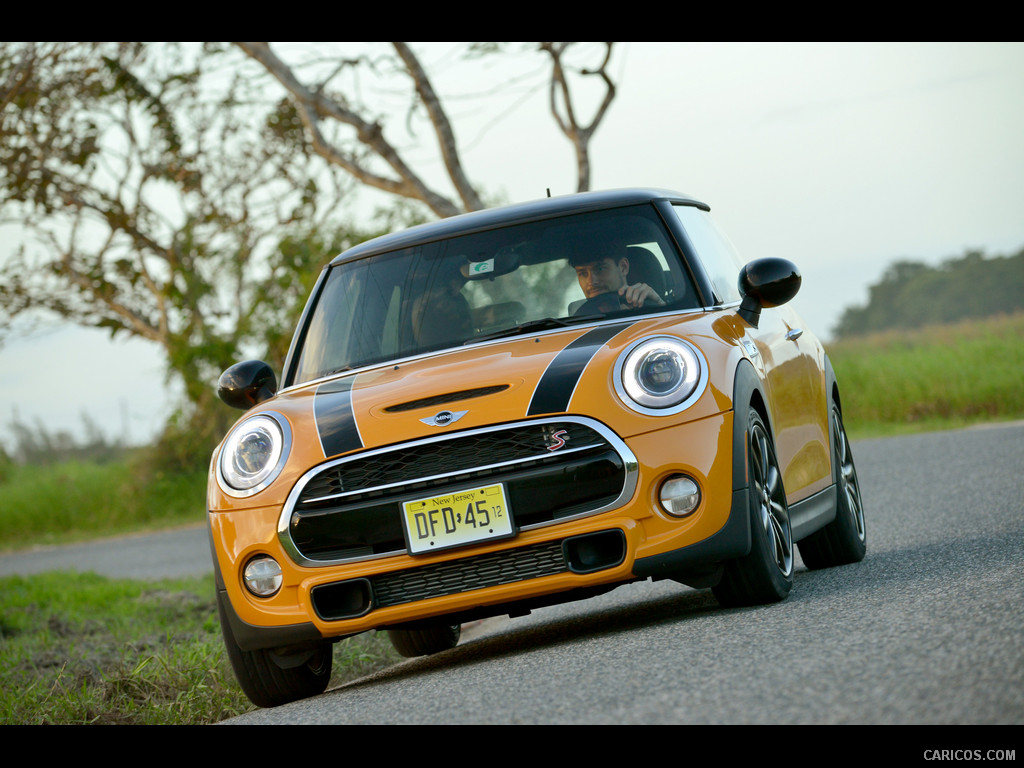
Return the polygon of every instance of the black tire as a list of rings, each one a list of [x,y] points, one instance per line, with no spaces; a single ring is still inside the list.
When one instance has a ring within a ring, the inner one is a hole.
[[[306,654],[283,656],[276,656],[273,650],[244,651],[238,646],[222,606],[218,599],[218,611],[224,640],[230,662],[241,687],[252,703],[260,707],[268,708],[317,695],[325,691],[330,680],[333,661],[333,645],[327,641],[310,648]]]
[[[748,414],[746,455],[751,536],[751,550],[747,555],[726,564],[722,579],[713,591],[720,604],[727,607],[767,604],[785,599],[789,594],[793,581],[793,543],[787,503],[780,470],[770,435],[757,411],[751,408]]]
[[[859,483],[851,450],[838,407],[833,403],[831,416],[832,448],[837,496],[836,501],[836,516],[833,521],[798,544],[802,559],[809,569],[817,569],[859,562],[864,558],[866,551],[866,534],[864,512]]]
[[[398,653],[406,657],[415,657],[435,654],[455,647],[458,643],[461,636],[461,624],[425,627],[421,629],[388,629],[387,634],[392,644]]]

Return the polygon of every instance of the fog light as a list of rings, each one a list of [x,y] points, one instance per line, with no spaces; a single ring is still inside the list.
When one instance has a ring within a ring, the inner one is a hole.
[[[675,475],[665,481],[660,488],[660,502],[664,510],[670,515],[677,517],[684,517],[692,513],[700,503],[700,491],[696,482],[687,476]]]
[[[274,559],[268,556],[262,556],[251,559],[245,567],[243,577],[246,587],[255,595],[262,597],[269,597],[276,593],[280,588],[283,582],[283,574],[280,566]]]

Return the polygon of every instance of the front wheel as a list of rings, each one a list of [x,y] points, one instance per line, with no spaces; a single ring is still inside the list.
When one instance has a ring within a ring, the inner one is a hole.
[[[406,657],[415,657],[434,654],[447,650],[456,646],[461,636],[461,624],[431,626],[421,629],[388,629],[387,634],[392,644],[398,653]]]
[[[793,582],[793,543],[787,503],[780,470],[769,433],[757,411],[749,409],[746,454],[751,535],[751,551],[745,556],[727,563],[721,581],[713,590],[720,604],[727,607],[765,604],[780,601],[787,597]]]
[[[218,613],[228,657],[243,692],[256,706],[268,708],[317,695],[325,691],[330,680],[333,661],[333,646],[328,640],[320,643],[299,654],[279,655],[268,649],[245,651],[238,646],[220,600],[218,600]]]
[[[832,522],[799,543],[801,557],[809,569],[817,569],[859,562],[864,558],[866,551],[866,533],[864,511],[859,482],[849,441],[846,434],[838,407],[833,404],[831,417],[832,451],[836,477],[836,516]]]

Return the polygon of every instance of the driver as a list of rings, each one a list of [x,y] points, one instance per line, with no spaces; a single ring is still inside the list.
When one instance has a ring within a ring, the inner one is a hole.
[[[570,263],[575,270],[581,288],[588,300],[604,294],[617,292],[621,303],[631,308],[639,308],[648,303],[652,305],[663,305],[664,301],[653,288],[645,283],[640,282],[630,285],[627,278],[630,265],[625,255],[617,260],[610,256],[594,258],[584,255],[571,257]]]

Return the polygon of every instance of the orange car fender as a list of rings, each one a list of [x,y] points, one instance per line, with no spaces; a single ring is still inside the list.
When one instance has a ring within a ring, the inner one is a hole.
[[[736,365],[733,388],[734,415],[732,433],[732,494],[729,518],[718,532],[704,540],[677,550],[637,560],[634,565],[634,574],[641,578],[670,578],[696,588],[714,586],[720,580],[723,562],[748,554],[751,547],[751,529],[748,497],[747,456],[747,408],[753,404],[763,412],[765,400],[763,386],[752,365],[746,360],[740,360]]]

